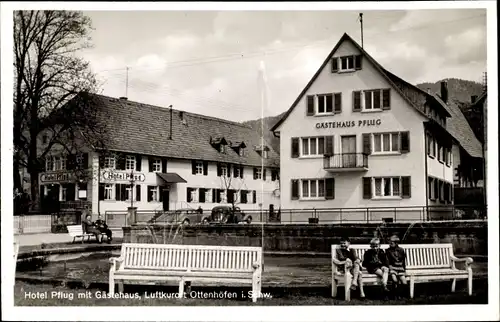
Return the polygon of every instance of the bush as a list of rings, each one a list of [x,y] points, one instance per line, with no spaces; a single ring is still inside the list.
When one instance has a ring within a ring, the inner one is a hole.
[[[46,256],[41,256],[39,257],[35,257],[21,260],[17,262],[16,267],[16,271],[24,272],[25,271],[34,271],[39,270],[48,265],[49,262]]]

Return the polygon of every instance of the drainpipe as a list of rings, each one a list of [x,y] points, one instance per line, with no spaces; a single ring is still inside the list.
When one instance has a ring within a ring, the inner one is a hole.
[[[429,219],[428,206],[429,197],[428,184],[428,149],[427,151],[428,144],[427,140],[428,140],[427,130],[425,124],[424,125],[424,142],[425,146],[424,151],[425,151],[424,155],[425,163],[425,198],[426,202],[425,207],[426,213],[426,217],[427,221]]]
[[[100,199],[99,195],[100,183],[100,154],[98,157],[98,165],[97,182],[97,186],[98,194],[97,201],[98,201],[97,205],[98,215],[100,215]],[[106,220],[107,220],[107,218],[103,218]]]

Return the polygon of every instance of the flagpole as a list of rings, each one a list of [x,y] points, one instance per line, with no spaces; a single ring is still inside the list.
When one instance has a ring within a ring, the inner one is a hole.
[[[264,131],[264,111],[266,102],[265,89],[266,91],[265,84],[265,68],[264,63],[262,60],[260,63],[261,91],[261,150],[262,148],[261,169],[262,180],[261,187],[261,241],[262,251],[264,254],[264,223],[265,219],[263,218],[264,192],[264,176],[263,178],[264,172],[264,141],[263,137]],[[264,259],[262,259],[262,264],[264,267]]]

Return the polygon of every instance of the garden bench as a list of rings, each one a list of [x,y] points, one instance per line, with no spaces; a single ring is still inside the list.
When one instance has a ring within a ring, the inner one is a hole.
[[[179,298],[184,297],[184,282],[203,282],[210,281],[214,282],[225,281],[233,283],[247,283],[252,285],[252,301],[256,302],[261,290],[262,268],[262,247],[254,247],[212,246],[161,244],[145,244],[123,243],[120,258],[110,258],[111,266],[109,276],[109,293],[113,296],[115,289],[115,280],[121,280],[118,284],[118,291],[123,293],[123,281],[127,280],[142,281],[175,281],[179,283]]]
[[[72,243],[74,243],[76,238],[80,238],[82,239],[82,243],[84,243],[84,240],[86,236],[89,242],[91,237],[97,237],[93,234],[84,233],[82,225],[67,225],[68,234],[72,237],[73,237],[73,239]],[[103,231],[100,235],[106,235]]]
[[[472,269],[471,265],[473,261],[471,257],[463,258],[454,257],[453,246],[450,242],[445,244],[399,244],[406,251],[406,274],[410,289],[410,298],[414,298],[414,285],[417,283],[422,283],[434,281],[452,280],[451,292],[455,292],[456,282],[459,279],[468,279],[468,294],[472,296]],[[342,284],[345,289],[345,298],[348,302],[350,299],[351,274],[344,274],[338,269],[340,265],[345,265],[345,261],[339,261],[336,257],[336,249],[340,247],[339,245],[332,245],[332,297],[336,297],[337,293],[337,287]],[[363,280],[364,285],[376,285],[380,283],[380,279],[375,274],[368,274],[365,268],[362,268]],[[351,249],[355,250],[357,256],[362,262],[365,251],[371,248],[369,245],[350,245]],[[464,263],[464,268],[457,268],[455,263]],[[380,245],[383,250],[387,249],[389,245]]]

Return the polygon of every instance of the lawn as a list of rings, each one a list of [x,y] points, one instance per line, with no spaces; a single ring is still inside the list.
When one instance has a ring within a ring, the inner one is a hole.
[[[282,289],[264,288],[263,293],[268,298],[262,298],[256,303],[252,303],[248,297],[241,297],[247,294],[248,288],[235,288],[219,289],[193,288],[191,294],[186,294],[187,298],[179,299],[166,297],[177,293],[175,288],[164,288],[153,290],[148,290],[143,287],[126,286],[125,290],[127,298],[107,298],[104,289],[71,289],[67,287],[42,284],[31,284],[17,281],[14,289],[15,301],[15,306],[224,306],[253,305],[276,306],[305,305],[403,305],[456,304],[487,304],[487,281],[478,281],[473,296],[469,297],[463,288],[458,288],[456,293],[449,293],[448,283],[437,283],[429,284],[415,299],[381,299],[377,287],[366,288],[367,299],[361,300],[354,298],[349,303],[344,301],[341,295],[339,299],[333,299],[329,297],[327,289],[312,291],[308,294],[304,290],[298,291]],[[159,293],[163,294],[165,298],[147,298]],[[33,299],[28,297],[31,297],[46,295],[46,299]],[[219,298],[214,300],[214,294],[219,294]],[[419,285],[420,289],[424,288],[424,285]],[[237,298],[228,298],[233,295]],[[133,298],[135,293],[138,298]]]

